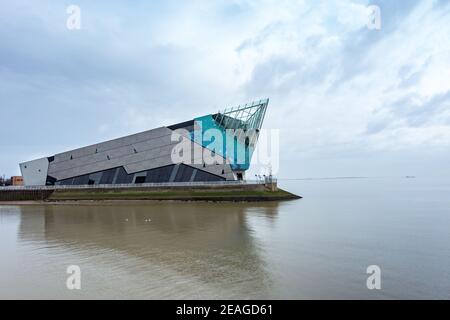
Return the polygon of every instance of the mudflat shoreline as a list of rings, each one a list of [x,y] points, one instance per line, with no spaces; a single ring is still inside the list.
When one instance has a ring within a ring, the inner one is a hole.
[[[17,204],[23,205],[44,204],[62,204],[67,203],[86,204],[111,202],[113,203],[122,202],[180,201],[228,202],[249,202],[278,201],[300,199],[301,197],[281,189],[272,190],[259,186],[256,188],[204,188],[180,188],[176,189],[170,188],[150,188],[128,189],[66,189],[41,192],[21,190],[17,191],[0,191],[0,205]]]

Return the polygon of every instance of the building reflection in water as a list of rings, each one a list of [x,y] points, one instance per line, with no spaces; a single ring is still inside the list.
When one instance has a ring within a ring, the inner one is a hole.
[[[122,275],[124,270],[137,276],[148,275],[153,272],[176,274],[178,283],[184,279],[193,279],[217,290],[229,290],[229,297],[235,296],[242,298],[247,294],[254,298],[266,296],[271,284],[270,271],[264,259],[264,245],[258,241],[250,219],[262,219],[269,224],[276,223],[278,212],[278,203],[251,204],[235,203],[161,203],[147,204],[63,205],[29,206],[21,207],[21,219],[19,231],[19,241],[37,244],[45,248],[57,248],[67,256],[69,252],[76,252],[86,263],[97,263],[107,267],[111,277],[115,277],[115,271],[120,270]],[[165,275],[169,287],[173,282],[169,275]],[[152,285],[150,278],[142,280]]]

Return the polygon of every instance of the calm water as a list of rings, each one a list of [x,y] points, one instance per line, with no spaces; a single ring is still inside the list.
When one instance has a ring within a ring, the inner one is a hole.
[[[247,299],[252,298],[298,299],[305,298],[361,298],[365,299],[394,298],[450,298],[450,182],[443,179],[393,179],[312,180],[284,183],[284,187],[305,197],[300,200],[278,203],[252,204],[170,203],[119,205],[96,205],[0,206],[0,298],[142,298],[146,299],[199,298]],[[382,289],[369,291],[366,287],[366,267],[374,264],[380,266],[382,274]],[[77,264],[82,269],[81,290],[66,290],[66,267]]]

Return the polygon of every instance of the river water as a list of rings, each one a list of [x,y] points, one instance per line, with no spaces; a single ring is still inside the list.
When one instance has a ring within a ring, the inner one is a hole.
[[[337,179],[286,181],[280,184],[286,189],[305,197],[299,200],[275,203],[193,203],[167,202],[120,204],[47,205],[0,205],[0,298],[5,299],[117,299],[345,299],[450,298],[450,182],[445,179],[374,178],[370,179]],[[70,290],[66,288],[67,268],[71,265],[79,266],[81,271],[81,290]],[[381,270],[381,290],[368,290],[366,268],[376,264]]]

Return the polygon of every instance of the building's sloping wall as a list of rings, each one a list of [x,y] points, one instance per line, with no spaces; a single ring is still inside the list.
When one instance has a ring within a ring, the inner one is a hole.
[[[22,163],[18,166],[20,166],[21,173],[24,179],[24,185],[32,186],[37,185],[45,185],[46,183],[47,176],[49,163],[48,158],[42,158],[31,161]]]
[[[151,170],[177,164],[172,161],[172,151],[179,141],[172,141],[172,130],[165,127],[152,130],[113,140],[58,154],[51,158],[48,167],[48,176],[61,182],[56,184],[86,184],[91,183],[95,184],[110,183],[133,183],[138,176],[146,175]],[[198,144],[192,143],[194,149],[190,159],[184,162],[197,172],[205,172],[191,177],[196,181],[202,176],[212,180],[211,173],[218,180],[222,179],[231,180],[235,179],[234,175],[229,164],[203,164],[202,158],[203,152],[211,152]],[[147,182],[166,182],[158,178],[154,181],[149,177]],[[123,170],[128,177],[117,179],[117,175],[123,176]],[[185,137],[183,141],[190,141]],[[113,177],[109,177],[108,171]],[[173,181],[178,181],[174,177]]]

